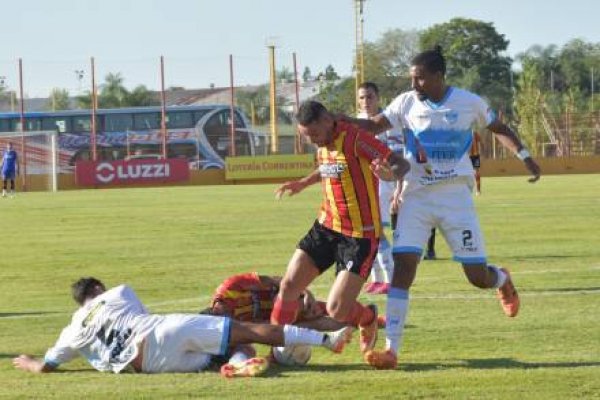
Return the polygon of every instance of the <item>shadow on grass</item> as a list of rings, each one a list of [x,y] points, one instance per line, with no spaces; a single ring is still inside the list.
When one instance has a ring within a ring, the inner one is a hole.
[[[60,314],[59,312],[45,311],[36,311],[32,312],[10,312],[6,313],[4,312],[0,312],[0,318],[8,318],[21,317],[34,316],[47,315],[56,314]]]
[[[416,363],[400,364],[399,369],[409,372],[418,371],[444,370],[461,368],[474,369],[523,369],[521,370],[544,368],[567,368],[590,367],[595,367],[600,366],[600,361],[580,362],[524,362],[509,358],[498,358],[494,359],[470,359],[460,360],[456,362],[440,363]]]

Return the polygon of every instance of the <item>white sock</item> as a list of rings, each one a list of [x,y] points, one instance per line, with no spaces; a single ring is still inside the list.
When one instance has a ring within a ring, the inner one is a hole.
[[[284,325],[284,342],[285,346],[297,344],[302,344],[316,346],[321,346],[323,343],[325,334],[311,329],[303,328],[292,325]]]
[[[374,261],[372,266],[370,275],[372,283],[373,282],[377,282],[377,283],[386,281],[385,271],[384,270],[379,262],[379,253],[378,253]]]
[[[496,281],[492,288],[499,288],[503,286],[506,281],[507,277],[506,273],[496,266],[490,264],[487,267],[495,272],[497,277]]]
[[[402,339],[405,322],[408,310],[409,300],[408,290],[391,287],[388,293],[386,309],[386,325],[385,329],[386,333],[386,348],[391,350],[397,354],[402,343]]]
[[[378,255],[379,262],[382,267],[384,271],[385,277],[385,283],[390,284],[393,276],[394,266],[394,261],[392,253],[392,247],[384,234],[380,239]]]

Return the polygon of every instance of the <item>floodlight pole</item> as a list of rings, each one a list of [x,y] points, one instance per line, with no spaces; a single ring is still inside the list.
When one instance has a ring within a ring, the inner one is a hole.
[[[97,161],[97,127],[96,123],[97,117],[97,95],[96,91],[95,70],[95,62],[94,57],[90,57],[91,79],[92,88],[91,101],[91,137],[92,159],[94,162]]]
[[[163,159],[167,159],[167,139],[166,116],[166,97],[165,93],[164,70],[164,57],[160,55],[160,66],[161,88],[161,124],[162,146],[162,155]]]
[[[275,44],[268,45],[269,50],[270,70],[270,117],[271,139],[271,152],[274,154],[278,153],[279,149],[278,136],[277,126],[276,95],[276,81],[275,58]]]
[[[20,57],[18,60],[19,86],[20,96],[20,117],[21,139],[21,154],[23,161],[22,181],[23,191],[26,191],[27,186],[26,182],[27,170],[27,159],[26,144],[26,140],[24,132],[26,131],[25,120],[24,96],[23,81],[22,60]]]
[[[355,97],[355,101],[356,111],[359,112],[358,91],[359,86],[363,83],[365,78],[364,69],[364,37],[363,33],[364,29],[363,5],[366,0],[354,0],[355,4]]]
[[[294,51],[293,56],[294,79],[295,87],[295,113],[297,113],[300,104],[299,95],[299,85],[296,54]],[[295,148],[295,154],[303,154],[302,138],[298,129],[296,133]]]
[[[232,54],[230,54],[229,57],[230,81],[230,149],[229,154],[232,158],[236,156],[235,140],[235,129],[234,106],[235,97],[234,84],[233,57]]]

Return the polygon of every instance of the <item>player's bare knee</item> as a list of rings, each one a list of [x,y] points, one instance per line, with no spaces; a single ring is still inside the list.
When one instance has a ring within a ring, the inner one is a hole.
[[[350,307],[344,304],[342,301],[335,300],[327,303],[327,314],[332,318],[336,320],[341,322],[345,321],[345,320],[348,315],[350,311]]]
[[[290,279],[285,277],[280,281],[279,293],[282,298],[288,300],[299,298],[304,288],[300,287],[297,283]]]

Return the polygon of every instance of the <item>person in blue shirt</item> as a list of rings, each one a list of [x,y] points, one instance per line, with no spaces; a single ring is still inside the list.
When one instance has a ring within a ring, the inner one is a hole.
[[[16,150],[13,149],[13,145],[9,142],[3,154],[2,161],[0,167],[3,183],[2,197],[6,197],[7,193],[7,184],[9,180],[11,185],[10,190],[11,196],[14,196],[15,190],[15,177],[18,172],[18,158]]]

